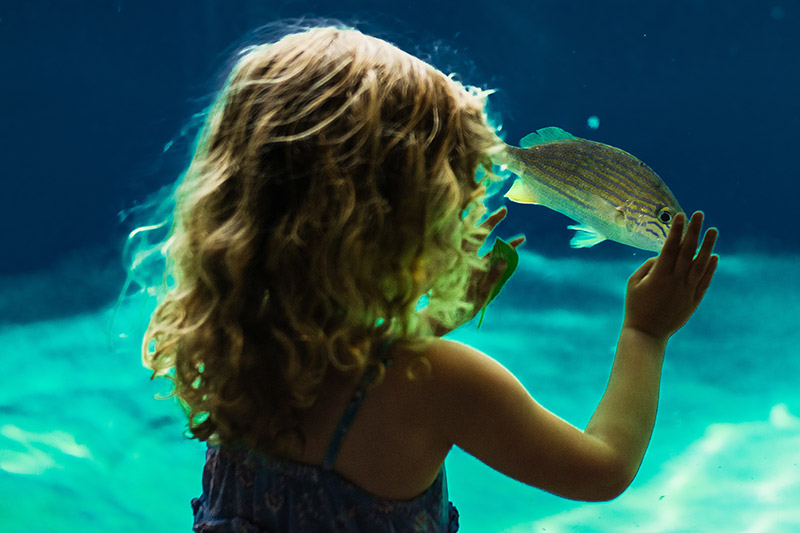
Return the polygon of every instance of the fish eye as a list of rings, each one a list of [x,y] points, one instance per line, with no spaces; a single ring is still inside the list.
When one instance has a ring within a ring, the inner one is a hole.
[[[667,224],[671,222],[673,216],[668,208],[663,208],[658,212],[657,217],[662,223]]]

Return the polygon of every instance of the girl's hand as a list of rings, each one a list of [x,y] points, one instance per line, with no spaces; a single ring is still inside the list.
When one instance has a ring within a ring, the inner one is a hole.
[[[472,320],[485,305],[494,287],[501,278],[507,267],[505,260],[500,260],[487,271],[483,272],[478,271],[474,272],[468,288],[466,301],[473,303],[473,311],[465,317],[462,324]],[[490,234],[494,229],[505,217],[508,209],[502,207],[487,218],[481,225]],[[453,330],[432,321],[432,325],[435,336],[442,336]],[[508,243],[515,249],[525,241],[525,236],[514,239]],[[491,252],[483,256],[486,260],[490,261]]]
[[[468,293],[468,300],[474,304],[475,315],[485,305],[494,287],[498,282],[507,268],[507,263],[503,260],[499,260],[487,271],[474,275]],[[487,230],[487,235],[491,233],[498,224],[504,219],[507,214],[507,209],[502,207],[487,218],[488,219],[480,225]],[[523,236],[512,240],[508,243],[515,249],[525,241],[525,237]],[[490,261],[491,252],[483,256],[485,260]]]
[[[718,263],[718,255],[711,255],[718,233],[714,228],[707,230],[699,252],[695,255],[703,220],[703,212],[696,212],[692,217],[685,234],[682,238],[685,222],[685,213],[677,214],[659,256],[649,259],[631,276],[628,283],[623,328],[632,328],[659,340],[665,341],[686,323],[698,307],[710,284]]]

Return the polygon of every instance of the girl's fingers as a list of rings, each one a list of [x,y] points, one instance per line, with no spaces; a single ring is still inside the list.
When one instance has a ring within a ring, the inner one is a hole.
[[[700,210],[693,214],[689,223],[687,231],[681,242],[680,251],[677,256],[675,268],[678,274],[681,275],[688,271],[692,264],[692,261],[697,251],[698,241],[703,221],[704,215]]]
[[[525,236],[521,236],[510,241],[509,244],[515,249],[525,242],[526,238]]]
[[[656,273],[665,273],[673,271],[677,255],[680,250],[680,245],[686,218],[685,213],[678,213],[673,220],[671,228],[655,264]]]
[[[719,232],[715,228],[711,228],[706,233],[703,240],[702,245],[693,262],[689,275],[689,279],[691,283],[698,283],[705,273],[707,269],[712,256],[711,255]]]
[[[497,224],[505,218],[507,211],[506,207],[502,207],[496,211],[489,216],[481,225],[483,227],[487,229],[491,232]]]

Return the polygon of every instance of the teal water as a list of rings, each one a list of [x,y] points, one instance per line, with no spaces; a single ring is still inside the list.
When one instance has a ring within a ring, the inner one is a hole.
[[[693,320],[671,340],[666,360],[659,417],[651,445],[638,478],[624,495],[612,502],[596,504],[570,502],[509,480],[456,449],[447,460],[451,497],[459,508],[463,532],[525,531],[569,532],[800,532],[800,370],[800,285],[798,256],[723,255],[715,282]],[[168,383],[148,381],[149,373],[141,367],[134,339],[117,339],[110,351],[106,336],[112,302],[105,308],[50,320],[0,325],[0,347],[4,369],[0,377],[0,532],[174,532],[191,530],[190,499],[199,494],[204,447],[182,437],[183,419],[173,401],[156,401],[152,395],[166,390]],[[626,277],[646,258],[642,254],[617,260],[588,260],[577,251],[567,259],[554,259],[528,252],[521,253],[520,268],[487,313],[481,330],[469,323],[452,335],[483,350],[504,363],[542,404],[581,428],[587,422],[605,386],[620,322]],[[0,298],[25,304],[25,291],[36,297],[40,286],[56,285],[63,271],[1,281]],[[120,320],[134,324],[138,309],[122,308]],[[119,287],[108,286],[109,296]]]

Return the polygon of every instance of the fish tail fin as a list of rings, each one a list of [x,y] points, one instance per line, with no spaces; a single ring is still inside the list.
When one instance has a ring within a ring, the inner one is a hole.
[[[549,127],[545,127],[527,135],[520,140],[520,146],[523,148],[529,148],[532,146],[554,141],[575,139],[575,136],[558,127],[553,126]]]

